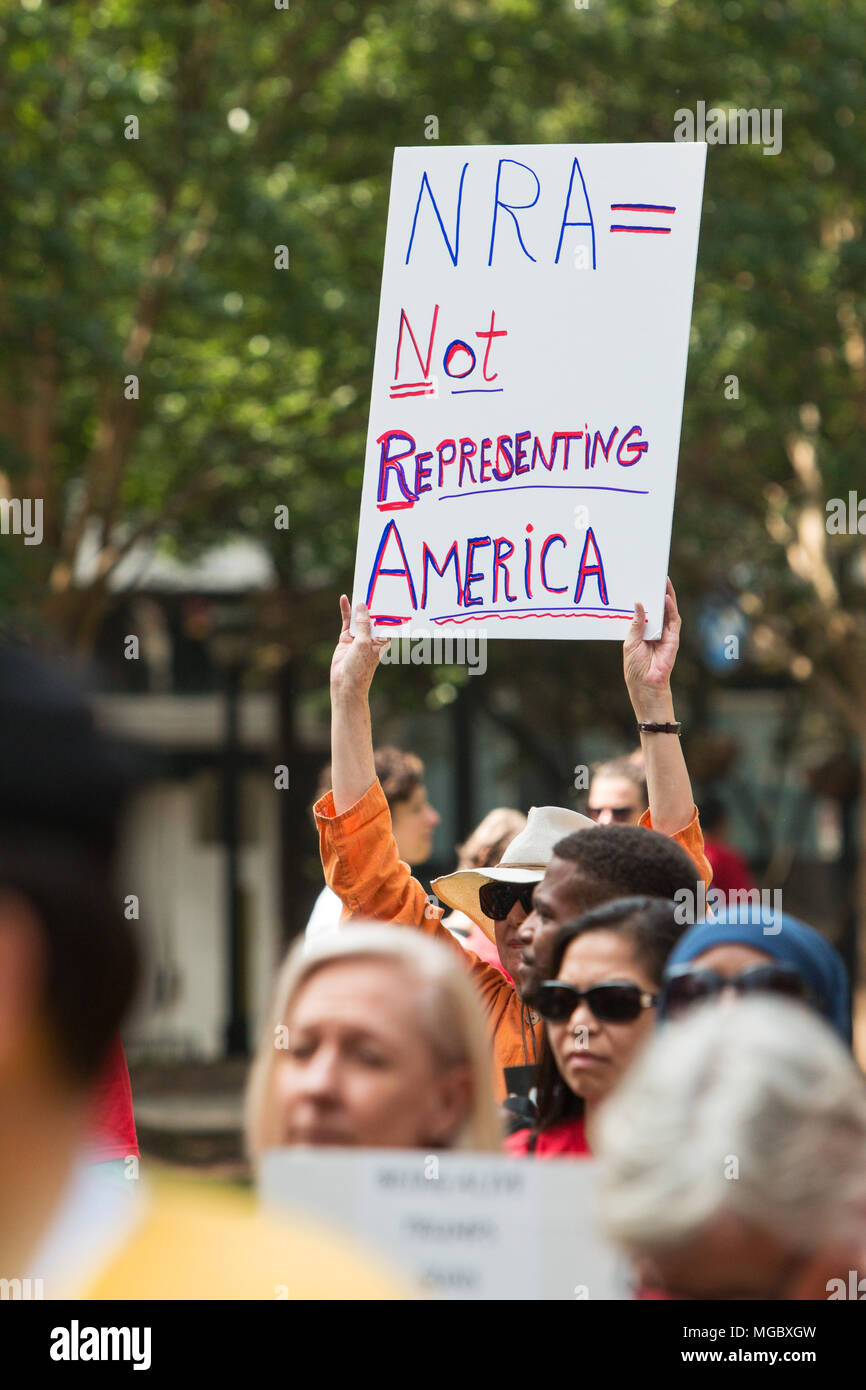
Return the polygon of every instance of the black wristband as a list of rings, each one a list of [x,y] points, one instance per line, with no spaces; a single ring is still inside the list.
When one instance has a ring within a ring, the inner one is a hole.
[[[675,734],[681,737],[681,722],[677,721],[672,723],[638,722],[638,728],[641,732],[648,733],[654,733]]]

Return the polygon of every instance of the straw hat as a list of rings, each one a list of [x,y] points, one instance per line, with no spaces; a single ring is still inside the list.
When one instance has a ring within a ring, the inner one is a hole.
[[[440,900],[448,906],[464,913],[482,929],[489,938],[494,939],[494,923],[481,912],[478,889],[490,880],[523,884],[541,881],[558,842],[575,831],[595,829],[595,822],[585,816],[566,808],[548,806],[530,809],[525,828],[510,842],[497,866],[476,870],[461,870],[439,878],[432,882],[433,890]]]

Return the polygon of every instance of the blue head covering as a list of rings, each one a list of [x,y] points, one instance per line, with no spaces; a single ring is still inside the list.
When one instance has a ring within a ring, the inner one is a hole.
[[[762,916],[760,905],[745,905],[720,911],[714,920],[695,924],[684,933],[668,959],[664,977],[666,982],[673,968],[687,963],[713,947],[726,944],[740,944],[750,946],[797,969],[812,991],[818,1010],[848,1044],[851,1040],[848,980],[843,962],[835,948],[817,931],[792,916],[773,911],[769,924]]]

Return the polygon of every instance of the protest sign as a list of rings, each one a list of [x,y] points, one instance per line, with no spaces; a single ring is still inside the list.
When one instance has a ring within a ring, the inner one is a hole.
[[[395,149],[363,484],[353,601],[367,601],[380,634],[458,633],[469,625],[491,637],[623,639],[637,599],[648,609],[647,638],[659,636],[663,615],[706,149],[705,144],[668,144],[402,148]]]
[[[609,1299],[630,1296],[627,1266],[599,1235],[594,1217],[597,1168],[591,1160],[521,1161],[505,1155],[428,1154],[418,1151],[371,1151],[275,1149],[263,1155],[259,1192],[265,1204],[308,1213],[325,1220],[383,1254],[428,1292],[449,1299]]]

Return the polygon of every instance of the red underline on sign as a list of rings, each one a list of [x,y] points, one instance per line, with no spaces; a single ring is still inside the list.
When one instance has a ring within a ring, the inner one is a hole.
[[[411,620],[411,615],[400,616],[399,615],[371,615],[372,619],[375,624],[388,625],[401,625]]]
[[[658,227],[642,226],[644,227],[621,225],[610,225],[610,232],[652,233],[650,234],[670,234],[672,228],[666,227]]]
[[[531,484],[526,484],[511,488],[505,487],[500,488],[469,491],[455,494],[443,494],[437,500],[450,500],[468,497],[487,496],[495,493],[508,492],[514,493],[523,490],[542,489],[547,491],[552,490],[573,490],[604,491],[638,495],[649,495],[649,490],[643,490],[612,487],[599,485]],[[402,506],[408,504],[399,503],[394,506]],[[381,504],[379,510],[383,509]]]
[[[434,388],[432,386],[428,388],[419,390],[390,390],[390,399],[401,399],[413,396],[421,396],[433,393]]]
[[[622,204],[611,204],[609,208],[613,211],[653,211],[673,214],[676,210],[675,206],[667,205],[656,205],[643,203],[639,204]]]
[[[434,616],[429,619],[434,623],[454,622],[458,624],[481,619],[493,618],[519,620],[544,617],[558,618],[565,617],[580,617],[607,618],[632,621],[634,616],[633,610],[593,610],[569,607],[570,608],[537,610],[532,609],[510,610],[477,610],[472,613]]]

